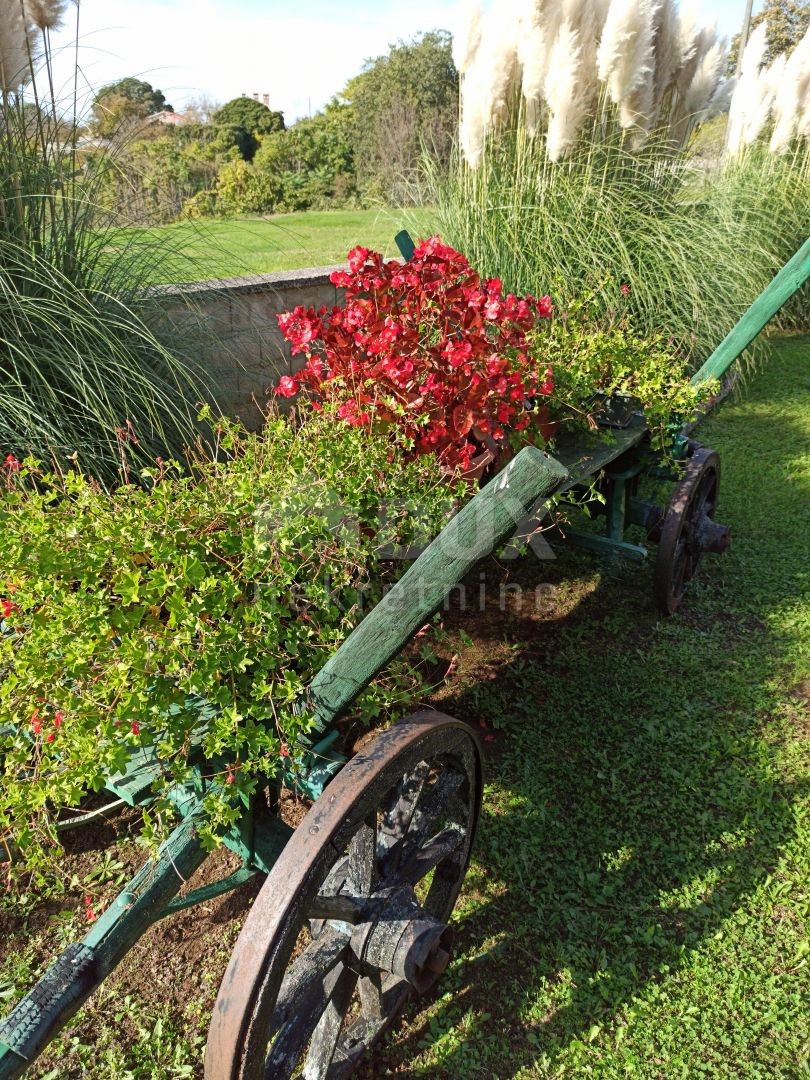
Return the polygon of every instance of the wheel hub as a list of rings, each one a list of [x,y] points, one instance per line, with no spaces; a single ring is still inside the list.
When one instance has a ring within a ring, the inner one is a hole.
[[[363,921],[354,926],[350,941],[350,950],[361,972],[378,971],[389,972],[404,979],[421,994],[436,982],[449,963],[453,932],[449,925],[434,918],[422,910],[411,886],[401,885],[394,888],[380,890],[371,897],[363,913]]]
[[[717,523],[705,512],[701,512],[695,526],[695,537],[699,551],[721,554],[728,550],[731,542],[731,531],[730,527]]]

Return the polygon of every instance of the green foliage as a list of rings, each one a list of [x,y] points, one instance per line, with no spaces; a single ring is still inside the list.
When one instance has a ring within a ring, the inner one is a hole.
[[[97,790],[142,746],[153,746],[163,771],[155,787],[160,795],[191,778],[194,755],[208,777],[206,837],[235,820],[240,800],[267,780],[295,776],[303,750],[298,742],[312,727],[307,712],[297,710],[304,687],[380,593],[381,579],[373,554],[380,545],[413,542],[420,528],[435,534],[452,509],[455,493],[439,483],[435,466],[391,463],[389,440],[373,440],[325,416],[297,429],[285,419],[270,417],[262,437],[248,436],[232,425],[221,425],[215,459],[194,461],[189,472],[161,461],[140,473],[141,486],[124,486],[107,495],[79,471],[45,474],[30,459],[19,474],[10,474],[0,505],[0,548],[6,616],[0,626],[0,762],[0,843],[17,848],[22,866],[45,873],[57,851],[53,822],[61,807],[75,807],[87,792]],[[356,716],[367,721],[411,697],[421,684],[408,666],[398,661],[356,704]],[[164,799],[144,814],[147,835],[161,834],[172,810]]]
[[[356,196],[353,139],[353,109],[334,100],[312,118],[303,119],[284,131],[263,137],[253,162],[258,172],[272,177],[280,192],[277,203],[264,209],[287,212],[311,208],[322,209],[332,205],[348,206]]]
[[[449,34],[437,29],[392,46],[388,54],[367,62],[363,72],[350,81],[340,95],[352,106],[354,121],[354,158],[359,189],[366,195],[404,204],[418,196],[420,150],[426,143],[442,164],[448,160],[458,118],[458,75],[452,60]]]
[[[590,304],[585,300],[573,304],[562,318],[553,319],[547,332],[538,335],[531,346],[552,368],[554,389],[548,401],[551,418],[567,426],[594,428],[595,417],[605,406],[605,399],[619,397],[632,399],[634,407],[643,411],[657,450],[666,450],[679,423],[692,418],[697,407],[717,389],[713,383],[704,383],[698,388],[689,385],[686,360],[674,353],[670,343],[662,336],[643,336],[634,331],[631,320],[621,309],[627,299],[617,288],[615,316],[610,325],[600,326],[589,319]]]
[[[775,57],[791,50],[796,46],[810,26],[810,3],[805,0],[768,0],[752,18],[750,28],[753,32],[762,22],[767,21],[767,43],[763,61],[767,64],[771,64]],[[728,59],[728,72],[733,73],[736,67],[740,42],[740,34],[733,36]]]
[[[121,133],[122,129],[153,114],[163,111],[173,111],[173,107],[167,103],[164,94],[145,81],[129,77],[103,87],[94,97],[92,108],[92,128],[101,137],[110,137]]]
[[[273,175],[262,172],[246,161],[240,159],[224,163],[220,168],[216,185],[216,208],[219,213],[234,215],[261,212],[272,207],[281,194],[281,188],[278,181]]]
[[[448,172],[429,162],[427,166],[436,209],[436,226],[445,241],[462,250],[483,274],[500,277],[508,289],[520,294],[550,292],[557,308],[564,311],[581,296],[594,295],[604,318],[609,320],[618,283],[629,284],[628,310],[641,335],[665,333],[682,352],[704,359],[806,237],[810,153],[804,148],[778,157],[754,147],[739,158],[705,169],[692,164],[687,152],[675,152],[666,137],[654,135],[643,148],[633,150],[620,130],[605,130],[595,141],[581,143],[566,160],[550,163],[541,142],[519,130],[490,141],[482,163],[476,171],[457,161]]]
[[[98,190],[98,203],[121,225],[166,223],[176,220],[186,201],[215,182],[217,171],[216,159],[206,143],[178,138],[178,128],[161,127],[151,132],[149,138],[126,139],[115,151],[114,163],[109,161],[109,150],[96,150],[82,155],[86,168],[93,171]]]
[[[76,149],[76,118],[62,115],[54,98],[42,97],[42,86],[54,85],[50,54],[46,48],[43,70],[28,91],[29,99],[13,95],[0,97],[0,328],[0,450],[21,457],[30,452],[48,461],[53,454],[63,461],[78,453],[82,467],[108,478],[119,462],[120,431],[130,420],[139,441],[130,448],[147,460],[196,437],[194,403],[204,396],[204,385],[190,364],[182,361],[152,333],[144,319],[145,299],[140,295],[146,268],[162,263],[161,244],[154,241],[133,245],[118,235],[114,260],[106,252],[113,233],[99,210],[99,188],[107,171],[116,168],[114,153],[99,153],[87,173]]]
[[[226,127],[237,131],[237,140],[242,157],[247,161],[252,161],[259,144],[260,137],[284,130],[285,126],[282,112],[271,110],[264,104],[247,97],[243,96],[231,100],[216,111],[212,117],[212,124],[216,127]]]

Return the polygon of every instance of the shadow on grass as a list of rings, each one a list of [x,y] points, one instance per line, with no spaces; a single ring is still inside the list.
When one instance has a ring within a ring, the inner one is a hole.
[[[730,934],[725,924],[765,880],[796,832],[795,801],[810,791],[810,781],[794,779],[778,764],[779,704],[785,699],[785,633],[773,631],[775,614],[801,585],[803,535],[790,484],[777,488],[764,473],[752,482],[750,457],[726,462],[727,498],[721,497],[722,519],[746,519],[759,482],[768,486],[769,503],[726,561],[706,560],[700,583],[677,619],[661,620],[651,610],[648,569],[603,580],[560,618],[504,613],[449,617],[450,627],[464,628],[481,648],[481,673],[442,699],[439,708],[473,723],[502,728],[504,737],[487,743],[489,784],[474,862],[460,903],[456,954],[465,956],[439,985],[439,998],[424,1016],[412,1005],[395,1043],[379,1050],[375,1064],[400,1065],[430,1050],[429,1076],[514,1076],[523,1068],[572,1068],[571,1052],[630,1022],[633,1000],[690,963],[691,953],[713,937]],[[594,563],[566,553],[556,564],[513,563],[509,576],[530,594],[539,579],[554,584]],[[755,412],[746,421],[742,441],[731,439],[735,455],[756,447],[774,464],[772,417]],[[779,440],[801,447],[804,435],[783,422]],[[505,641],[515,644],[494,667],[490,655]],[[772,513],[783,514],[779,538],[770,525]],[[495,595],[503,578],[489,568]]]

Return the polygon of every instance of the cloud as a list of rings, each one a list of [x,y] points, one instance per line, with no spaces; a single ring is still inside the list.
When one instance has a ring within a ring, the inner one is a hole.
[[[336,4],[273,2],[258,4],[245,0],[138,0],[81,0],[79,60],[85,92],[128,75],[143,78],[160,88],[178,109],[189,98],[204,94],[223,102],[242,93],[269,93],[271,107],[283,110],[288,122],[320,107],[361,69],[364,59],[384,53],[392,41],[451,23],[455,0],[420,0],[400,6],[361,2]],[[66,89],[72,81],[74,33],[68,26],[57,36],[57,78]]]

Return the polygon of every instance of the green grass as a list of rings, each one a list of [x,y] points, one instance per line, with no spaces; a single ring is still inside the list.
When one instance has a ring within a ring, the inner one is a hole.
[[[810,476],[810,337],[780,341],[770,366],[701,430],[701,438],[723,454],[722,520],[734,529],[733,546],[725,559],[708,559],[682,614],[666,622],[651,612],[649,572],[605,575],[593,559],[568,551],[556,562],[518,568],[512,579],[552,584],[551,607],[491,621],[486,634],[479,619],[457,616],[448,651],[460,653],[461,684],[442,693],[441,709],[504,731],[498,760],[490,765],[479,844],[458,911],[459,951],[437,1001],[416,1011],[381,1053],[374,1076],[398,1068],[425,1077],[770,1078],[808,1076],[806,995],[810,987],[810,820],[807,795],[810,616],[807,546]],[[464,648],[464,626],[475,642]]]
[[[403,228],[419,230],[427,215],[419,210],[400,211],[379,209],[375,210],[303,212],[263,217],[247,217],[201,222],[185,222],[149,229],[122,229],[122,235],[129,242],[157,238],[175,254],[170,273],[162,266],[147,283],[163,283],[169,281],[192,281],[263,273],[343,263],[349,250],[358,244],[383,251],[390,259],[399,255],[392,237]]]

